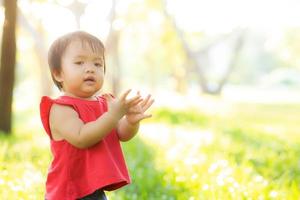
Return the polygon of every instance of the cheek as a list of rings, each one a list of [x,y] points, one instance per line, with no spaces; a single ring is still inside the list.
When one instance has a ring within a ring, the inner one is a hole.
[[[81,76],[82,74],[82,70],[81,72],[80,68],[71,67],[73,68],[69,68],[67,69],[65,74],[67,75],[69,79],[75,79]]]
[[[104,81],[104,76],[99,76],[99,81],[102,85]]]
[[[100,87],[103,85],[104,81],[104,75],[100,75],[99,78],[99,83]]]
[[[104,72],[103,71],[99,71],[97,74],[98,77],[102,79],[104,78]]]

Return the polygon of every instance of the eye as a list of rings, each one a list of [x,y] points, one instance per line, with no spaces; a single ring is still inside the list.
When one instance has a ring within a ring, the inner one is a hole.
[[[97,67],[103,67],[102,63],[95,63],[93,64]]]
[[[77,65],[81,65],[85,63],[82,61],[76,61],[75,64]]]

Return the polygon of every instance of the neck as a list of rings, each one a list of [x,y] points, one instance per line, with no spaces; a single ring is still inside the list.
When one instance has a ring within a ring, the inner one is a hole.
[[[87,100],[96,100],[96,97],[94,95],[85,97],[83,96],[78,96],[71,93],[65,92],[64,91],[63,96],[75,97],[73,98],[75,98]]]

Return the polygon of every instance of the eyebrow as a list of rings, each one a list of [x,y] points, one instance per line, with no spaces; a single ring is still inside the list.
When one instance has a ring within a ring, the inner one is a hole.
[[[84,59],[88,56],[82,55],[78,55],[73,58],[75,59]],[[93,59],[94,61],[97,60],[103,61],[103,58],[101,57],[94,57]]]

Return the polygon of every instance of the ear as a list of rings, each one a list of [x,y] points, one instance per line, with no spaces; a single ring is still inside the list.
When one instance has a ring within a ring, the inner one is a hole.
[[[54,79],[58,82],[63,82],[63,79],[60,71],[56,70],[53,70],[52,74],[53,74]]]

